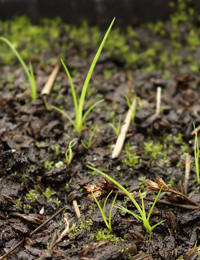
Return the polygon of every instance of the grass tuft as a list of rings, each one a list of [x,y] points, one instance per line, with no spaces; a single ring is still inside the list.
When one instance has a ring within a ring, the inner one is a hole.
[[[103,99],[99,101],[98,101],[94,104],[83,114],[83,109],[85,101],[85,98],[88,87],[92,74],[97,62],[102,50],[110,31],[115,20],[115,18],[114,18],[111,23],[104,37],[96,54],[91,65],[87,75],[83,86],[82,89],[81,95],[79,99],[77,98],[75,90],[71,76],[63,60],[61,59],[62,64],[69,79],[72,92],[73,102],[74,100],[75,114],[75,120],[72,120],[69,115],[62,110],[54,106],[51,107],[56,110],[65,116],[72,124],[75,128],[77,132],[77,133],[81,133],[83,129],[83,125],[86,118],[86,117],[93,108],[101,102],[103,101]]]

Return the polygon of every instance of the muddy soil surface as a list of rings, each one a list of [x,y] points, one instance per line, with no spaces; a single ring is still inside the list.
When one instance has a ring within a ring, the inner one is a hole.
[[[200,98],[199,75],[185,66],[186,73],[182,74],[178,68],[168,69],[170,77],[164,77],[159,70],[145,72],[140,68],[135,69],[125,67],[119,56],[109,55],[103,51],[92,76],[84,107],[84,111],[101,98],[105,99],[88,114],[81,134],[76,133],[71,123],[62,115],[53,109],[47,110],[40,93],[55,65],[50,59],[58,53],[58,49],[54,52],[46,51],[31,59],[33,65],[39,97],[34,102],[26,90],[28,83],[25,73],[16,60],[12,65],[6,65],[1,61],[0,73],[1,89],[0,106],[0,206],[0,259],[71,259],[138,259],[198,259],[198,247],[200,243],[200,194],[197,180],[194,156],[194,145],[195,139],[193,122],[197,128],[200,124]],[[165,220],[153,230],[151,237],[141,222],[125,211],[114,207],[110,216],[112,231],[108,230],[100,212],[89,190],[99,190],[97,199],[102,206],[108,194],[113,191],[107,201],[105,209],[108,220],[114,196],[118,194],[115,204],[123,206],[138,215],[137,209],[118,187],[109,182],[96,172],[89,169],[87,165],[97,168],[115,179],[129,191],[141,206],[141,193],[147,192],[144,198],[144,205],[147,215],[158,191],[147,184],[147,180],[155,181],[158,176],[164,181],[165,185],[150,217],[150,226]],[[65,54],[66,64],[72,74],[77,95],[79,95],[96,49],[87,49],[76,42],[73,49]],[[75,115],[69,80],[61,66],[52,90],[47,97],[48,105],[63,108],[73,120]],[[125,96],[126,94],[131,101],[137,95],[137,110],[134,121],[130,125],[122,152],[118,158],[110,159],[117,136],[110,123],[117,127],[120,117],[122,126],[129,108]],[[72,147],[73,157],[70,165],[66,164],[65,153],[71,140],[76,144]],[[156,41],[158,36],[138,27],[141,36],[147,34],[150,42]],[[161,86],[161,108],[156,112],[156,91]],[[88,150],[81,143],[87,144],[95,125],[98,126]],[[82,53],[87,51],[86,58]]]

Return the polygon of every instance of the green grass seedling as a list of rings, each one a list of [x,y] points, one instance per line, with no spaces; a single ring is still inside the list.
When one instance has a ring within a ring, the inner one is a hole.
[[[71,76],[63,60],[61,59],[62,64],[69,79],[72,92],[72,94],[75,110],[75,120],[72,120],[69,115],[62,110],[56,107],[52,106],[52,108],[56,110],[65,116],[72,124],[75,128],[77,132],[78,133],[82,132],[84,122],[86,117],[93,108],[101,102],[104,100],[98,100],[95,104],[94,104],[83,114],[83,108],[85,100],[85,98],[87,90],[93,71],[97,62],[106,40],[108,36],[113,24],[115,20],[115,18],[114,18],[111,23],[104,37],[96,54],[91,65],[87,75],[83,86],[82,89],[81,95],[79,99],[77,98],[75,90]]]
[[[107,221],[105,209],[107,201],[112,192],[113,191],[111,191],[106,198],[104,202],[103,209],[101,207],[98,201],[92,192],[92,195],[96,203],[97,204],[102,216],[105,223],[109,231],[112,231],[111,224],[111,218],[113,207],[117,197],[117,194],[116,194],[111,206],[109,214],[109,220]]]
[[[37,96],[37,91],[36,84],[34,76],[33,69],[31,63],[29,63],[30,71],[29,70],[19,53],[14,46],[9,40],[4,37],[0,36],[0,40],[4,41],[11,49],[14,53],[18,59],[24,69],[25,72],[28,78],[31,88],[32,92],[31,94],[32,100],[36,100]]]
[[[118,123],[117,122],[117,127],[116,127],[111,123],[108,124],[113,128],[113,129],[118,137],[119,133],[120,135],[120,130],[121,122],[121,118],[120,116]]]
[[[71,164],[72,156],[72,149],[75,144],[76,144],[76,139],[78,138],[75,138],[71,141],[70,141],[67,149],[65,153],[65,156],[67,165],[70,165]]]
[[[121,206],[117,207],[124,210],[133,215],[137,220],[141,220],[147,232],[150,234],[149,239],[150,241],[153,229],[160,224],[166,220],[161,221],[158,223],[152,226],[150,225],[149,220],[153,209],[160,195],[162,188],[160,190],[156,197],[152,206],[149,212],[148,216],[146,216],[145,208],[144,204],[143,195],[141,194],[142,209],[137,202],[129,192],[120,184],[115,180],[113,179],[108,175],[99,170],[88,165],[86,166],[96,172],[97,172],[112,182],[116,185],[123,191],[125,192],[125,193],[130,199],[133,203],[137,209],[139,211],[140,215],[136,214]]]
[[[195,135],[194,151],[195,163],[196,170],[197,182],[200,183],[199,168],[199,150],[198,137],[197,133],[194,122],[193,124]]]
[[[81,139],[81,142],[85,149],[89,150],[91,145],[91,144],[94,134],[96,131],[98,127],[98,126],[97,124],[92,132],[88,142],[88,144],[85,144]]]

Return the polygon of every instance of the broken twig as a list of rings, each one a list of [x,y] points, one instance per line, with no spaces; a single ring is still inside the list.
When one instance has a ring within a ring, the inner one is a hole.
[[[128,112],[120,133],[118,137],[117,141],[115,145],[115,147],[112,154],[112,159],[117,158],[119,155],[122,149],[128,128],[130,124],[131,120],[131,116],[133,112],[135,109],[136,103],[136,99],[134,99],[131,105],[131,107]]]
[[[189,154],[187,154],[185,165],[185,174],[184,189],[186,194],[187,194],[188,184],[189,181],[190,167],[191,160],[189,159],[191,158]]]
[[[43,89],[41,93],[42,96],[49,95],[55,79],[60,67],[60,63],[56,65],[51,74],[49,77],[49,78]]]
[[[156,114],[158,115],[160,112],[161,96],[161,87],[158,87],[157,89],[156,104]]]

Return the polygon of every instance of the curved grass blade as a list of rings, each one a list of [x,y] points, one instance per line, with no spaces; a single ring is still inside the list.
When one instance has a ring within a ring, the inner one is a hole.
[[[75,122],[69,117],[67,113],[66,113],[62,110],[54,106],[51,106],[51,107],[65,116],[72,124],[76,129],[76,127]]]
[[[37,91],[36,84],[34,76],[34,74],[31,62],[29,62],[30,72],[31,76],[31,80],[30,84],[32,89],[32,100],[35,100],[37,96]]]
[[[86,117],[89,113],[92,109],[93,110],[94,107],[100,103],[104,101],[104,99],[98,101],[90,107],[85,113],[81,121],[81,126],[82,126],[84,122]]]
[[[24,69],[25,72],[27,76],[31,86],[32,92],[32,98],[34,101],[37,97],[37,91],[36,84],[33,72],[32,66],[30,66],[30,73],[25,63],[19,53],[14,46],[9,40],[2,36],[0,36],[0,40],[4,41],[12,50],[18,59]]]
[[[61,58],[61,62],[64,68],[70,82],[70,84],[72,92],[73,99],[76,113],[77,115],[78,109],[78,104],[75,90],[71,76],[68,69],[67,68],[63,60]]]
[[[112,212],[114,205],[115,202],[118,194],[116,194],[112,203],[109,214],[109,225],[111,228],[111,224]]]
[[[143,220],[141,219],[143,218],[138,215],[134,213],[126,208],[122,206],[117,206],[115,207],[121,210],[125,211],[130,214],[134,216],[138,221],[141,220]]]
[[[79,101],[79,117],[78,121],[80,122],[81,121],[83,108],[85,97],[87,91],[88,85],[92,75],[94,69],[99,57],[105,43],[110,31],[115,20],[115,18],[114,18],[111,23],[104,37],[96,54],[90,67],[89,71],[87,75],[83,86],[81,95]]]

